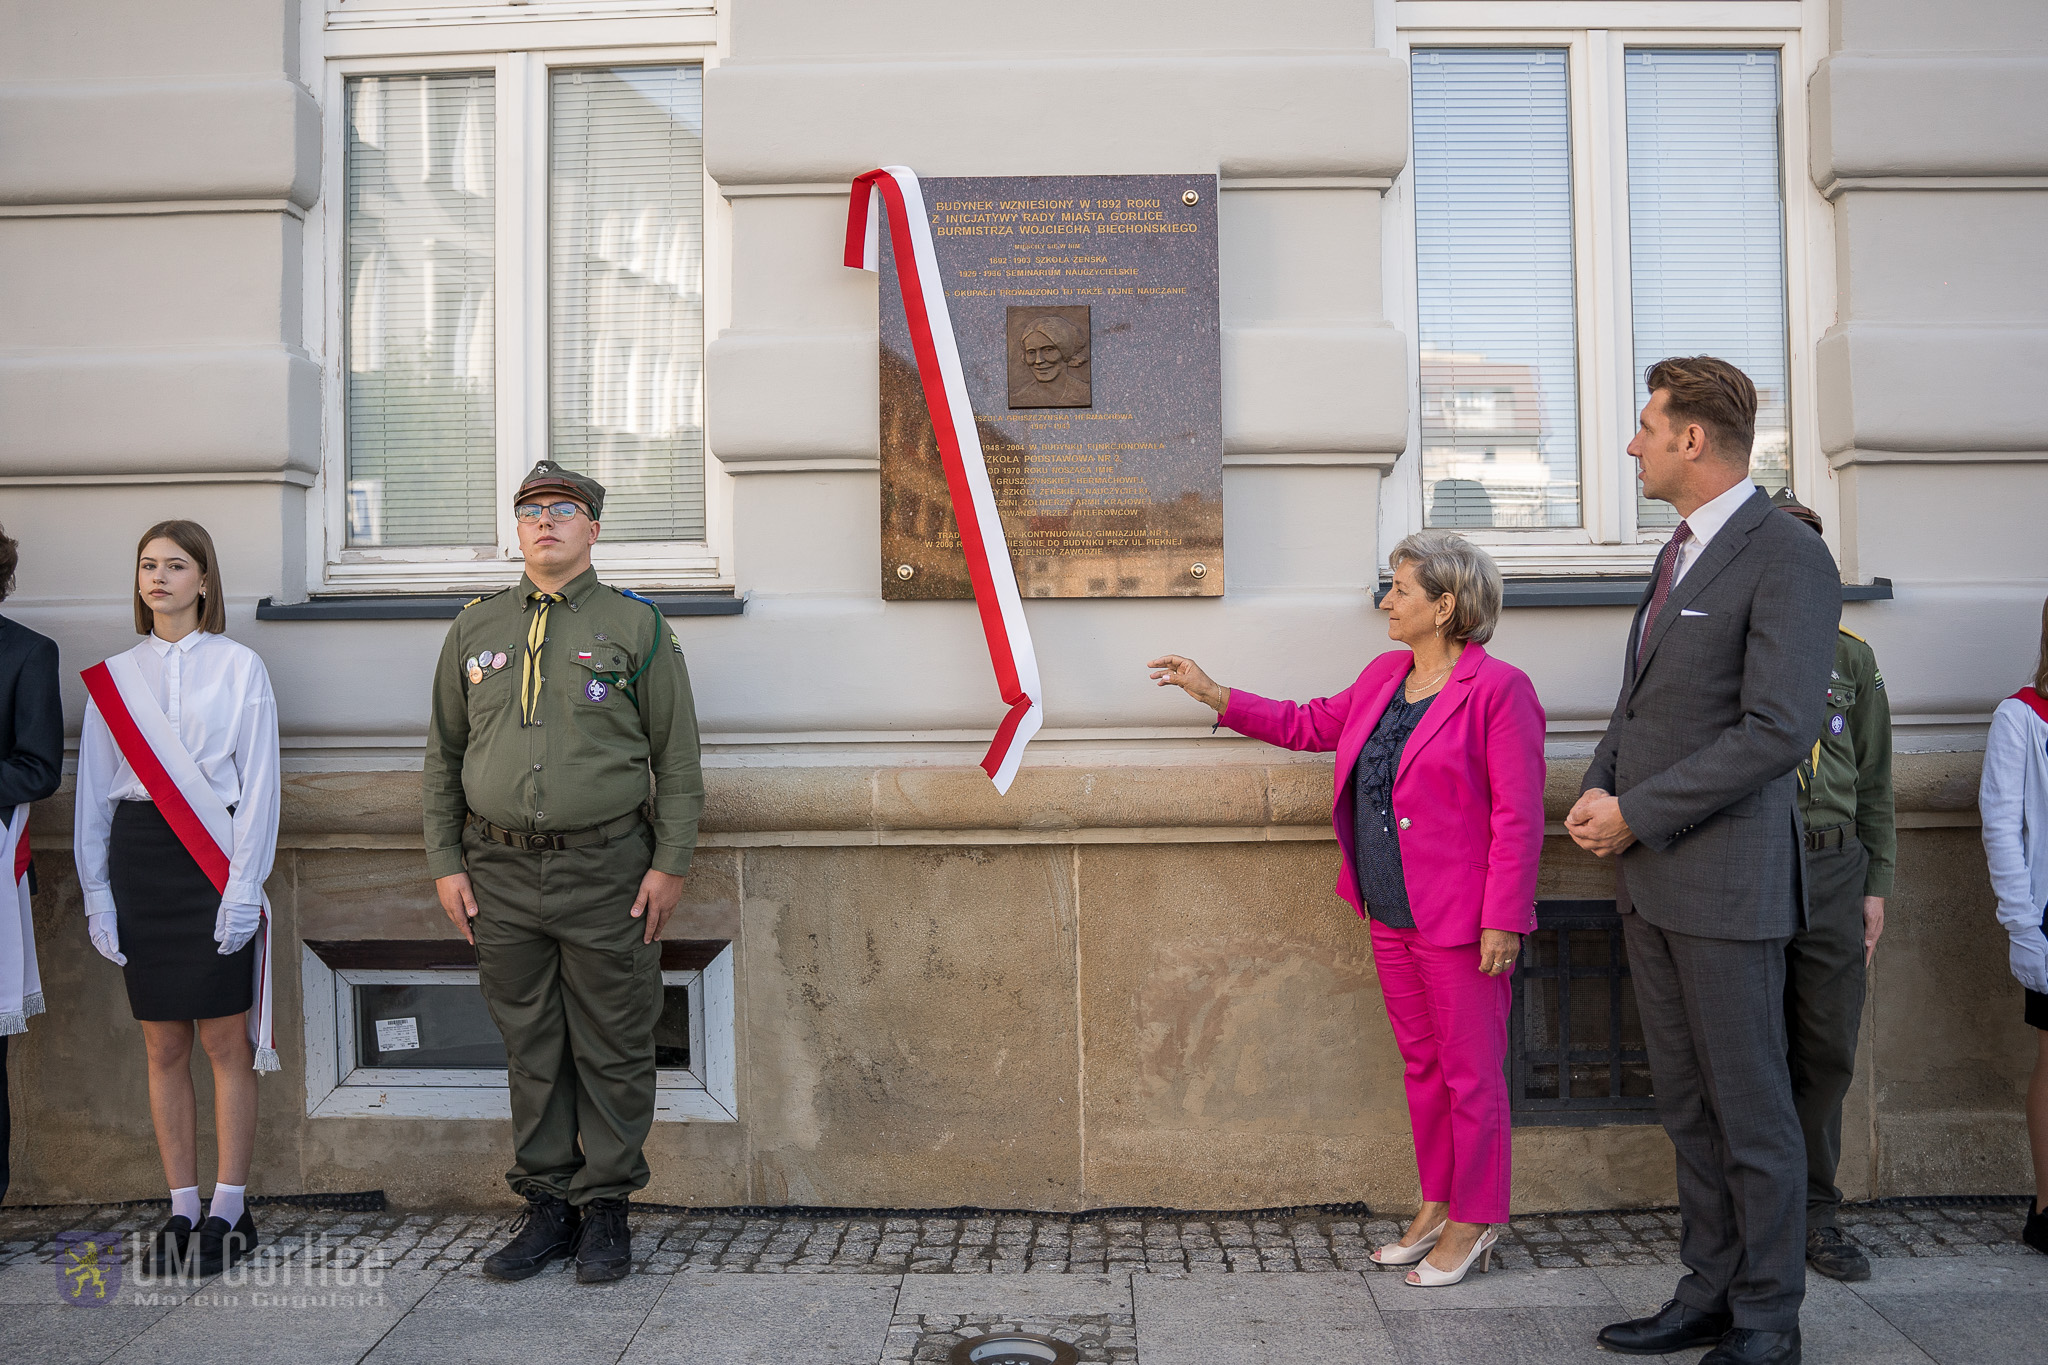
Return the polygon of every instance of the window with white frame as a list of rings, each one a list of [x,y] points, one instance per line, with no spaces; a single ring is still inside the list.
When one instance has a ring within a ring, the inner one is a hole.
[[[464,944],[378,941],[308,944],[302,953],[308,1115],[319,1117],[509,1118],[505,1047],[482,996],[472,955]],[[729,944],[664,945],[664,957],[700,961],[702,966],[679,968],[664,962],[664,1008],[654,1030],[658,1121],[733,1121],[736,1117],[732,951]]]
[[[510,497],[523,473],[542,457],[591,475],[608,488],[597,560],[606,577],[634,585],[681,588],[723,585],[722,490],[705,451],[703,366],[711,282],[702,140],[702,70],[715,49],[708,8],[590,3],[569,20],[561,6],[533,7],[548,37],[591,38],[593,47],[462,52],[467,41],[493,50],[531,31],[524,8],[478,6],[475,13],[329,6],[329,180],[324,198],[329,386],[322,585],[330,589],[454,589],[501,584],[518,552]],[[702,33],[702,44],[601,41]]]
[[[1672,6],[1655,3],[1520,5],[1399,3],[1400,41],[1410,66],[1411,160],[1388,202],[1396,227],[1389,277],[1412,330],[1415,397],[1409,449],[1388,489],[1387,529],[1455,528],[1486,544],[1509,572],[1641,572],[1677,517],[1668,504],[1642,499],[1626,446],[1634,432],[1647,366],[1668,355],[1716,354],[1740,366],[1756,383],[1760,400],[1751,476],[1768,490],[1795,484],[1808,500],[1824,477],[1810,395],[1809,242],[1822,220],[1803,176],[1801,6],[1754,0]],[[1519,27],[1546,18],[1563,25],[1610,18],[1617,28]],[[1677,10],[1687,29],[1660,27]]]

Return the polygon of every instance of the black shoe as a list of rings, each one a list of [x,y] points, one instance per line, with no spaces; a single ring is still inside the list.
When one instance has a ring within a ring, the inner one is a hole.
[[[627,1213],[627,1201],[623,1199],[594,1200],[584,1211],[583,1225],[576,1249],[576,1277],[579,1283],[590,1284],[611,1282],[624,1278],[629,1271],[631,1262],[631,1244]]]
[[[1702,1358],[1700,1365],[1799,1365],[1801,1358],[1801,1340],[1799,1331],[1777,1332],[1737,1328],[1728,1332],[1717,1347]]]
[[[217,1275],[248,1257],[258,1244],[257,1230],[246,1208],[232,1228],[225,1219],[210,1216],[202,1221],[196,1232],[198,1273],[202,1278]]]
[[[1732,1319],[1728,1313],[1703,1313],[1673,1299],[1654,1315],[1606,1326],[1596,1335],[1596,1344],[1602,1349],[1622,1354],[1643,1355],[1663,1355],[1698,1346],[1715,1344],[1732,1328]]]
[[[197,1268],[194,1253],[194,1228],[190,1219],[182,1215],[173,1215],[156,1233],[145,1253],[143,1267],[146,1274],[153,1278],[184,1277]]]
[[[580,1222],[578,1212],[560,1197],[543,1194],[528,1194],[526,1207],[513,1223],[511,1240],[483,1261],[483,1271],[493,1278],[509,1281],[523,1280],[537,1273],[556,1257],[569,1253],[575,1244]]]
[[[2022,1230],[2022,1241],[2038,1252],[2048,1255],[2048,1210],[2033,1210],[2031,1208]]]
[[[1864,1281],[1870,1278],[1871,1272],[1869,1260],[1863,1251],[1836,1227],[1825,1227],[1809,1231],[1806,1244],[1806,1260],[1813,1270],[1827,1277],[1840,1281]]]

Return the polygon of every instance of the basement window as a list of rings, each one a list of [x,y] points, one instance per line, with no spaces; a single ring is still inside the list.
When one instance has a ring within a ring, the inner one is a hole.
[[[302,955],[307,1061],[308,1114],[313,1117],[510,1118],[505,1048],[479,989],[474,951],[467,943],[430,940],[359,940],[305,943]],[[656,1121],[731,1121],[735,1120],[732,955],[728,942],[674,941],[662,943],[664,1006],[655,1031],[657,1078]]]
[[[1513,983],[1509,1056],[1512,1122],[1517,1126],[1585,1126],[1655,1122],[1654,1100],[1641,1024],[1633,992],[1621,920],[1612,900],[1550,900],[1537,902],[1538,928],[1525,938]]]

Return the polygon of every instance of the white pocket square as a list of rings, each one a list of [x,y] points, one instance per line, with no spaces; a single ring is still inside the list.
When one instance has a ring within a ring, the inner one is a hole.
[[[1701,611],[1690,609],[1681,609],[1681,617],[1706,617],[1708,613]]]

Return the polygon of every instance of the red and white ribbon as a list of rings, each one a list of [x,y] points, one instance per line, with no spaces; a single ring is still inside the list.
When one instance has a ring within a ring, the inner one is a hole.
[[[234,819],[185,747],[130,656],[123,653],[85,670],[82,675],[90,696],[122,754],[177,837],[217,890],[224,894],[230,878]],[[261,921],[255,936],[254,1003],[248,1015],[257,1071],[279,1070],[272,1019],[271,944],[272,909],[264,892]]]
[[[0,827],[0,873],[6,873],[4,889],[0,889],[0,1037],[26,1031],[27,1019],[44,1011],[44,999],[39,974],[28,880],[30,857],[29,838],[26,827],[31,808],[27,802],[15,806],[8,821]]]
[[[897,165],[870,171],[853,180],[843,263],[857,269],[879,271],[879,201],[885,201],[897,274],[920,378],[940,452],[974,594],[1003,701],[1010,707],[981,765],[1001,792],[1008,792],[1026,746],[1042,725],[1042,693],[1034,650],[972,412],[920,186],[915,173]]]

